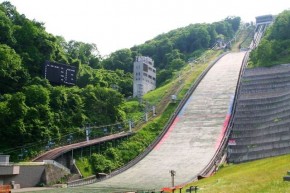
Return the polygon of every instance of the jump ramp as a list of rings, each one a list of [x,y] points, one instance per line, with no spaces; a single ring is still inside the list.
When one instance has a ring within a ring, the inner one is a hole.
[[[213,157],[222,139],[226,128],[224,125],[229,119],[229,108],[231,99],[234,95],[242,63],[246,52],[241,52],[237,53],[230,53],[221,58],[209,71],[199,84],[186,103],[163,138],[146,157],[129,169],[117,175],[103,181],[88,186],[92,188],[133,189],[154,189],[159,190],[163,187],[171,187],[171,176],[169,171],[173,169],[176,173],[175,180],[175,185],[182,184],[190,181],[200,173],[207,165]]]

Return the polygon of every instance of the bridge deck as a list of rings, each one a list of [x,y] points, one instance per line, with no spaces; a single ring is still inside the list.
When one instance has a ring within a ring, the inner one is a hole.
[[[104,181],[90,185],[92,187],[130,188],[157,189],[164,187],[171,186],[171,179],[169,171],[176,170],[175,184],[181,184],[191,180],[195,176],[207,165],[215,153],[216,150],[222,137],[223,124],[226,118],[231,96],[234,95],[240,69],[245,52],[227,54],[216,63],[201,82],[175,120],[168,132],[156,147],[142,160],[134,166],[122,173]]]
[[[64,146],[59,147],[46,152],[37,157],[32,161],[36,162],[40,162],[44,160],[50,160],[54,159],[63,154],[72,150],[81,148],[85,147],[90,146],[104,142],[113,140],[121,138],[132,135],[134,133],[128,133],[122,132],[120,133],[114,134],[99,138],[72,144]]]

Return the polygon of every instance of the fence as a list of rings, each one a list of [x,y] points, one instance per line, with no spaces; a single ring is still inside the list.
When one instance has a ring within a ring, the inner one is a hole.
[[[91,184],[97,182],[97,179],[95,175],[91,176],[86,178],[73,181],[67,183],[68,188],[69,187],[73,187],[86,185]]]

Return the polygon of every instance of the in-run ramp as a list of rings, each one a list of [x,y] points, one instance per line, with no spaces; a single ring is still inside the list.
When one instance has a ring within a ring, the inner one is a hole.
[[[122,173],[106,180],[90,185],[92,187],[97,187],[139,189],[158,189],[171,186],[171,179],[170,170],[176,171],[175,184],[181,184],[189,181],[195,176],[199,174],[207,165],[213,157],[223,136],[225,127],[223,127],[225,121],[228,120],[228,110],[231,99],[234,95],[245,52],[230,53],[221,58],[209,71],[197,87],[182,109],[165,135],[155,148],[143,159],[135,165]]]

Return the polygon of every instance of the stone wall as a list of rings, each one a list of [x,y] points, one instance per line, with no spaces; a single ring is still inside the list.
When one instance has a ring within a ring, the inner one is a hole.
[[[19,184],[21,188],[29,187],[33,187],[41,185],[51,185],[60,182],[62,178],[63,178],[69,174],[65,171],[53,165],[49,164],[43,165],[45,164],[40,164],[42,165],[22,165],[20,166],[20,170],[18,175],[2,176],[3,184],[11,184],[12,181],[15,184]]]

